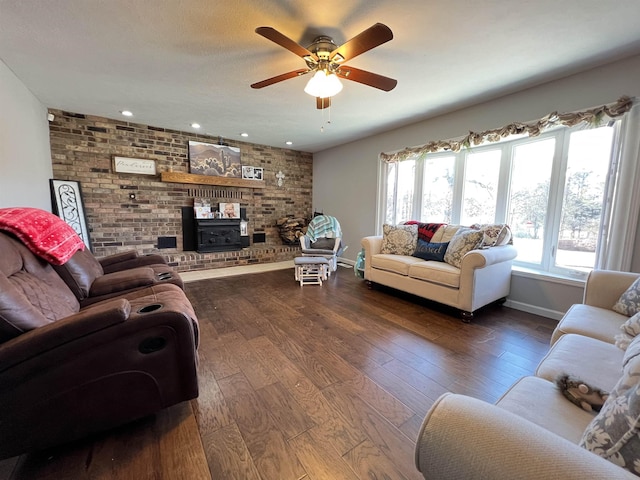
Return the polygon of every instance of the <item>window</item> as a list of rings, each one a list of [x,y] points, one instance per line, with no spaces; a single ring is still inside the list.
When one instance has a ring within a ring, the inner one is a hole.
[[[436,158],[429,157],[424,160],[424,168],[422,194],[422,201],[420,219],[430,219],[431,222],[438,223],[451,223],[453,208],[453,194],[455,163],[455,156],[451,155],[447,155]]]
[[[385,169],[387,200],[385,223],[398,223],[412,218],[427,222],[459,223],[465,225],[476,223],[509,223],[519,255],[514,263],[538,270],[581,277],[594,267],[607,181],[610,169],[614,134],[618,122],[613,122],[607,126],[589,129],[563,127],[532,138],[523,138],[452,152],[432,153],[401,162],[387,164]]]

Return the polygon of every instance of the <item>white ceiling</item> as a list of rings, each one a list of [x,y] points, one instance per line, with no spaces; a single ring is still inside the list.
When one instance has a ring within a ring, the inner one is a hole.
[[[119,110],[128,109],[134,112],[132,122],[190,132],[192,121],[202,124],[200,134],[286,148],[284,142],[291,139],[294,149],[315,152],[554,79],[640,52],[640,0],[547,0],[529,1],[485,0],[218,0],[0,0],[0,58],[46,107],[119,119]],[[306,66],[301,58],[254,33],[256,27],[269,25],[305,47],[319,34],[330,34],[338,46],[378,21],[392,29],[395,39],[348,62],[351,66],[398,79],[398,85],[391,93],[347,81],[329,112],[316,110],[315,99],[302,92],[309,76],[291,79],[260,90],[250,89],[251,83]],[[249,132],[249,138],[241,139],[240,132]]]

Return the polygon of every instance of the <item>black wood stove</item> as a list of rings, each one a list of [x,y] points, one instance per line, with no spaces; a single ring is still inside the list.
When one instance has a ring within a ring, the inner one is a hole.
[[[243,247],[240,232],[240,219],[195,219],[195,229],[196,233],[195,244],[196,250],[200,253],[210,252],[239,250]]]

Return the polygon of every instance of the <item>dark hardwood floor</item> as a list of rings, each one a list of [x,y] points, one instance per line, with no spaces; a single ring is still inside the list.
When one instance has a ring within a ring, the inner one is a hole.
[[[448,390],[494,402],[517,378],[532,373],[546,351],[555,321],[500,306],[490,306],[478,312],[471,324],[462,323],[454,310],[381,287],[371,290],[347,268],[341,268],[322,286],[298,286],[291,269],[188,283],[185,290],[196,308],[201,326],[199,399],[172,407],[148,418],[77,443],[0,462],[0,479],[176,479],[255,480],[420,479],[413,462],[414,443],[423,417],[438,396]]]

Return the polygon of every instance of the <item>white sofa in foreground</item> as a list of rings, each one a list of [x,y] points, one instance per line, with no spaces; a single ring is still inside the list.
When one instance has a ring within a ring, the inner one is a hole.
[[[458,266],[442,261],[427,260],[408,254],[383,253],[383,236],[367,236],[361,241],[365,254],[364,279],[371,283],[377,283],[456,308],[461,310],[463,321],[469,322],[473,317],[473,312],[483,306],[508,296],[510,289],[512,262],[518,251],[510,244],[473,249],[462,255]],[[461,226],[447,225],[438,229],[432,239],[437,243],[451,241]]]
[[[535,480],[562,479],[635,479],[639,477],[612,462],[621,463],[624,455],[626,464],[640,471],[640,437],[636,428],[640,413],[630,408],[614,420],[613,413],[622,410],[621,400],[627,400],[640,410],[640,335],[634,337],[625,351],[615,345],[615,337],[621,335],[621,326],[635,325],[635,333],[640,333],[640,313],[629,317],[613,311],[613,306],[628,288],[640,288],[636,282],[640,274],[593,270],[588,278],[582,304],[572,306],[554,331],[549,352],[540,363],[534,375],[522,378],[511,387],[495,405],[463,395],[447,394],[441,396],[427,414],[417,440],[415,461],[418,469],[428,480],[447,479]],[[612,393],[599,414],[585,411],[565,398],[554,383],[556,376],[564,373],[574,375],[587,384]],[[606,437],[620,449],[614,454],[609,450],[613,462],[578,445],[586,431],[592,445]],[[638,305],[640,298],[636,292],[634,302]]]

